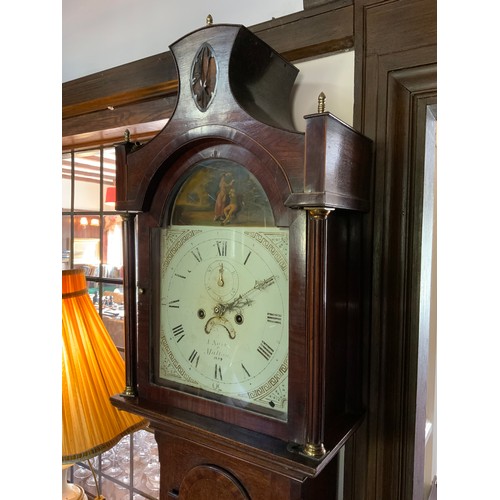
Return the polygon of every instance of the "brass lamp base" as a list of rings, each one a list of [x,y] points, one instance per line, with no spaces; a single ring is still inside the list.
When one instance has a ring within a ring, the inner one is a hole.
[[[70,466],[63,466],[62,473],[62,500],[89,500],[83,488],[78,485],[71,483],[67,482],[67,471]]]
[[[83,488],[78,485],[70,484],[68,483],[70,487],[71,488],[68,488],[70,496],[66,496],[63,492],[62,500],[88,500],[88,498],[83,489]]]

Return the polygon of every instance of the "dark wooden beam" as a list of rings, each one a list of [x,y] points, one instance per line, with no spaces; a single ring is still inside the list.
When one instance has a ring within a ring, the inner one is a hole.
[[[98,130],[107,130],[119,127],[132,125],[167,119],[171,116],[176,103],[176,95],[171,96],[164,96],[154,100],[134,102],[123,106],[119,106],[108,109],[98,110],[91,113],[69,117],[63,121],[63,136],[69,136],[76,135],[88,130],[89,124],[91,124],[91,129]]]
[[[64,83],[62,87],[62,102],[63,120],[74,117],[118,107],[175,94],[177,93],[177,75],[173,58],[170,52],[149,57]]]
[[[337,0],[297,13],[254,26],[250,29],[289,61],[294,62],[350,49],[354,47],[353,22],[353,0]]]
[[[326,4],[331,3],[331,0],[303,0],[303,4],[304,10],[314,7]]]

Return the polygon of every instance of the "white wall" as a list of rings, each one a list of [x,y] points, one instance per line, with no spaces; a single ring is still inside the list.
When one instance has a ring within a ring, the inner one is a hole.
[[[162,0],[63,0],[62,6],[62,81],[64,82],[167,51],[170,45],[184,35],[205,25],[206,15],[211,14],[215,23],[229,23],[250,26],[289,14],[303,10],[303,0],[253,0],[249,2],[242,2],[231,0],[220,0],[210,3],[200,0],[167,1]]]
[[[304,131],[305,123],[302,116],[317,112],[319,95],[322,91],[326,95],[325,109],[346,123],[352,126],[354,97],[354,52],[350,51],[296,64],[300,72],[297,78],[292,97],[293,118],[295,126],[299,131]]]

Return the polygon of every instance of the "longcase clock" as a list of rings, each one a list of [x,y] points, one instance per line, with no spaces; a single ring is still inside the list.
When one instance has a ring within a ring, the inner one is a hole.
[[[178,40],[170,47],[177,65],[179,85],[177,106],[170,120],[158,135],[142,146],[127,140],[117,146],[117,209],[124,213],[125,256],[126,350],[127,379],[125,392],[112,398],[113,405],[149,419],[158,443],[161,468],[160,499],[289,499],[328,498],[335,456],[363,419],[360,390],[360,356],[361,218],[368,208],[372,142],[323,109],[306,117],[306,133],[294,130],[288,101],[298,70],[242,25],[208,25]]]

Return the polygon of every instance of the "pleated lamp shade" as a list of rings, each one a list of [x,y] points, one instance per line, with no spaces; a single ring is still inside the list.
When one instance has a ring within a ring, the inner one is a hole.
[[[119,442],[122,437],[147,425],[147,421],[132,414],[113,407],[109,400],[110,396],[122,392],[125,384],[125,364],[107,331],[88,294],[84,270],[62,270],[62,332],[63,342],[62,367],[62,463],[68,464],[89,459],[109,449]]]

